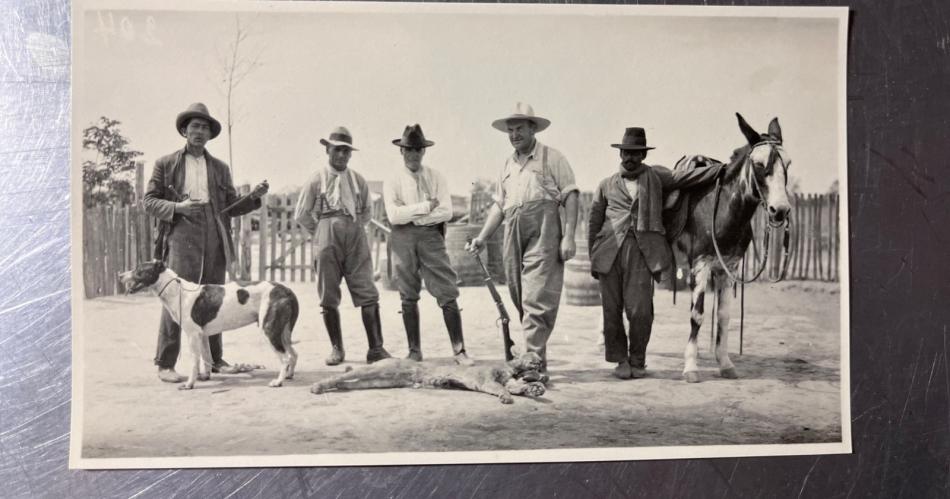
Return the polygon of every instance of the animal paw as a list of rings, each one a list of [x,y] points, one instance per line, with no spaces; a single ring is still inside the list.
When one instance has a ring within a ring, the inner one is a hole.
[[[269,382],[269,386],[274,388],[283,386],[282,385],[282,382],[278,380],[273,380]]]
[[[321,394],[325,392],[326,391],[325,387],[321,385],[318,383],[312,385],[310,389],[311,393],[316,394]]]
[[[696,383],[700,382],[700,377],[697,371],[689,371],[684,373],[684,379],[689,383]]]
[[[527,384],[526,384],[523,390],[523,395],[531,397],[537,397],[542,395],[545,393],[546,389],[544,384],[539,382],[532,382]]]

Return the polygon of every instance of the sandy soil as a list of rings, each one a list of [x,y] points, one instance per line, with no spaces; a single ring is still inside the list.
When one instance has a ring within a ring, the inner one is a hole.
[[[225,334],[225,358],[231,362],[261,363],[269,368],[247,374],[215,377],[186,393],[157,380],[152,362],[160,305],[155,297],[145,296],[101,298],[84,302],[85,380],[83,457],[149,457],[419,451],[825,442],[841,441],[838,285],[795,282],[776,285],[758,284],[747,287],[744,355],[738,356],[738,320],[734,320],[731,348],[741,380],[721,379],[709,348],[708,322],[700,338],[702,383],[688,384],[681,379],[682,357],[689,326],[688,295],[680,293],[675,307],[670,291],[657,290],[655,327],[648,352],[648,379],[623,381],[613,378],[599,345],[599,307],[563,306],[549,348],[552,385],[543,399],[516,398],[514,405],[503,405],[488,395],[455,390],[401,389],[341,392],[317,396],[309,393],[310,384],[345,367],[326,367],[322,361],[329,351],[313,283],[290,283],[304,305],[295,335],[300,356],[297,378],[278,390],[268,387],[277,363],[265,340],[253,326]],[[495,311],[485,288],[463,288],[461,300],[468,350],[481,365],[502,358],[500,335],[494,324]],[[427,362],[449,364],[452,351],[433,298],[422,301],[423,347]],[[407,354],[397,292],[384,291],[382,299],[385,345],[396,356]],[[366,342],[357,308],[341,308],[349,365],[359,365],[365,356]],[[178,372],[183,372],[189,355],[183,353]],[[733,318],[738,319],[738,300],[734,302]],[[515,342],[520,343],[520,330],[514,329]]]

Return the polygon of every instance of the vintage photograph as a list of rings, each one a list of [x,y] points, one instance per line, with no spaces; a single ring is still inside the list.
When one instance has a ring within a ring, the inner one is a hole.
[[[70,467],[89,469],[587,461],[851,453],[849,382],[849,292],[845,88],[847,9],[337,2],[130,2],[82,0],[73,3],[72,156],[73,395]]]

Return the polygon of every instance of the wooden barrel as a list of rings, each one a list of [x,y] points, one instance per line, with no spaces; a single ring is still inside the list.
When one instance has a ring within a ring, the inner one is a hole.
[[[458,277],[458,285],[463,286],[470,286],[483,285],[484,281],[482,271],[475,259],[465,248],[468,241],[478,235],[481,229],[481,225],[457,224],[447,224],[445,237],[446,249],[452,266]],[[483,262],[488,266],[485,260],[486,255],[482,253]]]
[[[591,266],[586,239],[577,238],[576,242],[577,250],[575,257],[565,263],[564,290],[565,298],[567,305],[582,306],[600,306],[602,302],[598,281],[591,276]]]

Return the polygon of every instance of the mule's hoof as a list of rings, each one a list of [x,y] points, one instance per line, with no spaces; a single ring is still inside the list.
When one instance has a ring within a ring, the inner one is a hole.
[[[738,375],[735,367],[732,367],[724,369],[720,369],[720,374],[722,378],[729,379],[738,379]]]
[[[685,380],[689,383],[696,383],[700,382],[700,377],[697,371],[689,371],[689,372],[685,372],[684,375]]]
[[[512,404],[513,402],[513,398],[509,395],[505,395],[500,397],[500,400],[502,404]]]
[[[211,377],[210,373],[206,373],[202,374],[198,374],[197,379],[199,381],[208,381],[212,378]]]
[[[187,383],[177,386],[178,390],[189,390],[193,389],[194,385],[192,384]]]
[[[278,380],[273,380],[269,382],[269,386],[272,387],[280,387],[282,386],[282,382]]]

